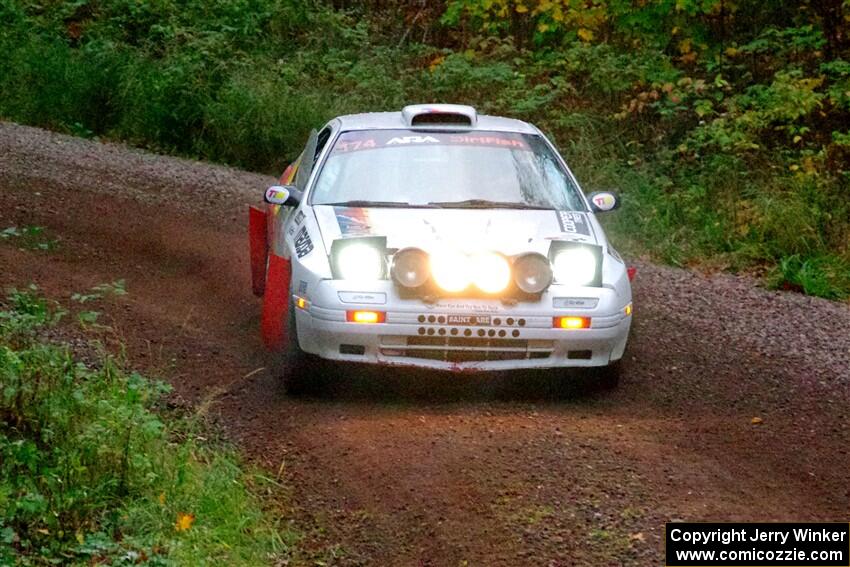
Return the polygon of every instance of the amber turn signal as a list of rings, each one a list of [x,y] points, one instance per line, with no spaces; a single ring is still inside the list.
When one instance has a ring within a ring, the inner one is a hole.
[[[561,317],[553,317],[553,328],[570,329],[584,329],[590,327],[591,319],[588,317],[563,316]]]
[[[372,324],[385,322],[385,312],[380,311],[358,310],[350,310],[346,312],[346,318],[347,322]]]

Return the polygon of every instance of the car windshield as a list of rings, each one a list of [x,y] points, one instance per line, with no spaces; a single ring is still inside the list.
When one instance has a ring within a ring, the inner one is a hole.
[[[584,204],[576,187],[549,147],[540,136],[505,132],[429,132],[406,130],[345,131],[337,139],[312,191],[311,204],[391,207],[397,206],[461,208],[539,208],[561,210],[584,210]]]

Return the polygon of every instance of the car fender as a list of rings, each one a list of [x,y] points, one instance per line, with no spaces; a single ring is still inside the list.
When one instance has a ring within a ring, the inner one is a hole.
[[[294,209],[281,208],[277,215],[270,220],[276,224],[274,241],[270,242],[261,321],[261,332],[264,345],[271,350],[277,350],[285,346],[290,339],[288,319],[292,295],[297,294],[303,297],[309,297],[309,289],[321,277],[330,277],[330,266],[312,209],[304,204]]]

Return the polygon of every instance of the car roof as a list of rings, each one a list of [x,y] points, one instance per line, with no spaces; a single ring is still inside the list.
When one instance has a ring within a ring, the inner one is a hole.
[[[344,131],[357,130],[400,129],[444,130],[463,131],[491,131],[539,134],[538,129],[532,125],[523,121],[509,118],[485,115],[476,115],[476,119],[473,125],[448,124],[444,125],[434,124],[427,124],[412,126],[406,121],[402,111],[394,112],[378,112],[344,115],[336,118],[340,125],[340,129]]]

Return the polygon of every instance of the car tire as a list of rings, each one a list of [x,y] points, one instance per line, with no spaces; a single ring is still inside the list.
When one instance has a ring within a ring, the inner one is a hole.
[[[600,390],[612,390],[618,387],[622,371],[622,364],[619,359],[605,366],[594,367],[592,370],[593,385]]]
[[[290,305],[288,321],[288,337],[286,349],[282,357],[279,374],[282,380],[286,394],[293,397],[299,397],[320,394],[323,388],[323,375],[322,360],[315,356],[303,351],[298,344],[297,326],[294,307]]]

